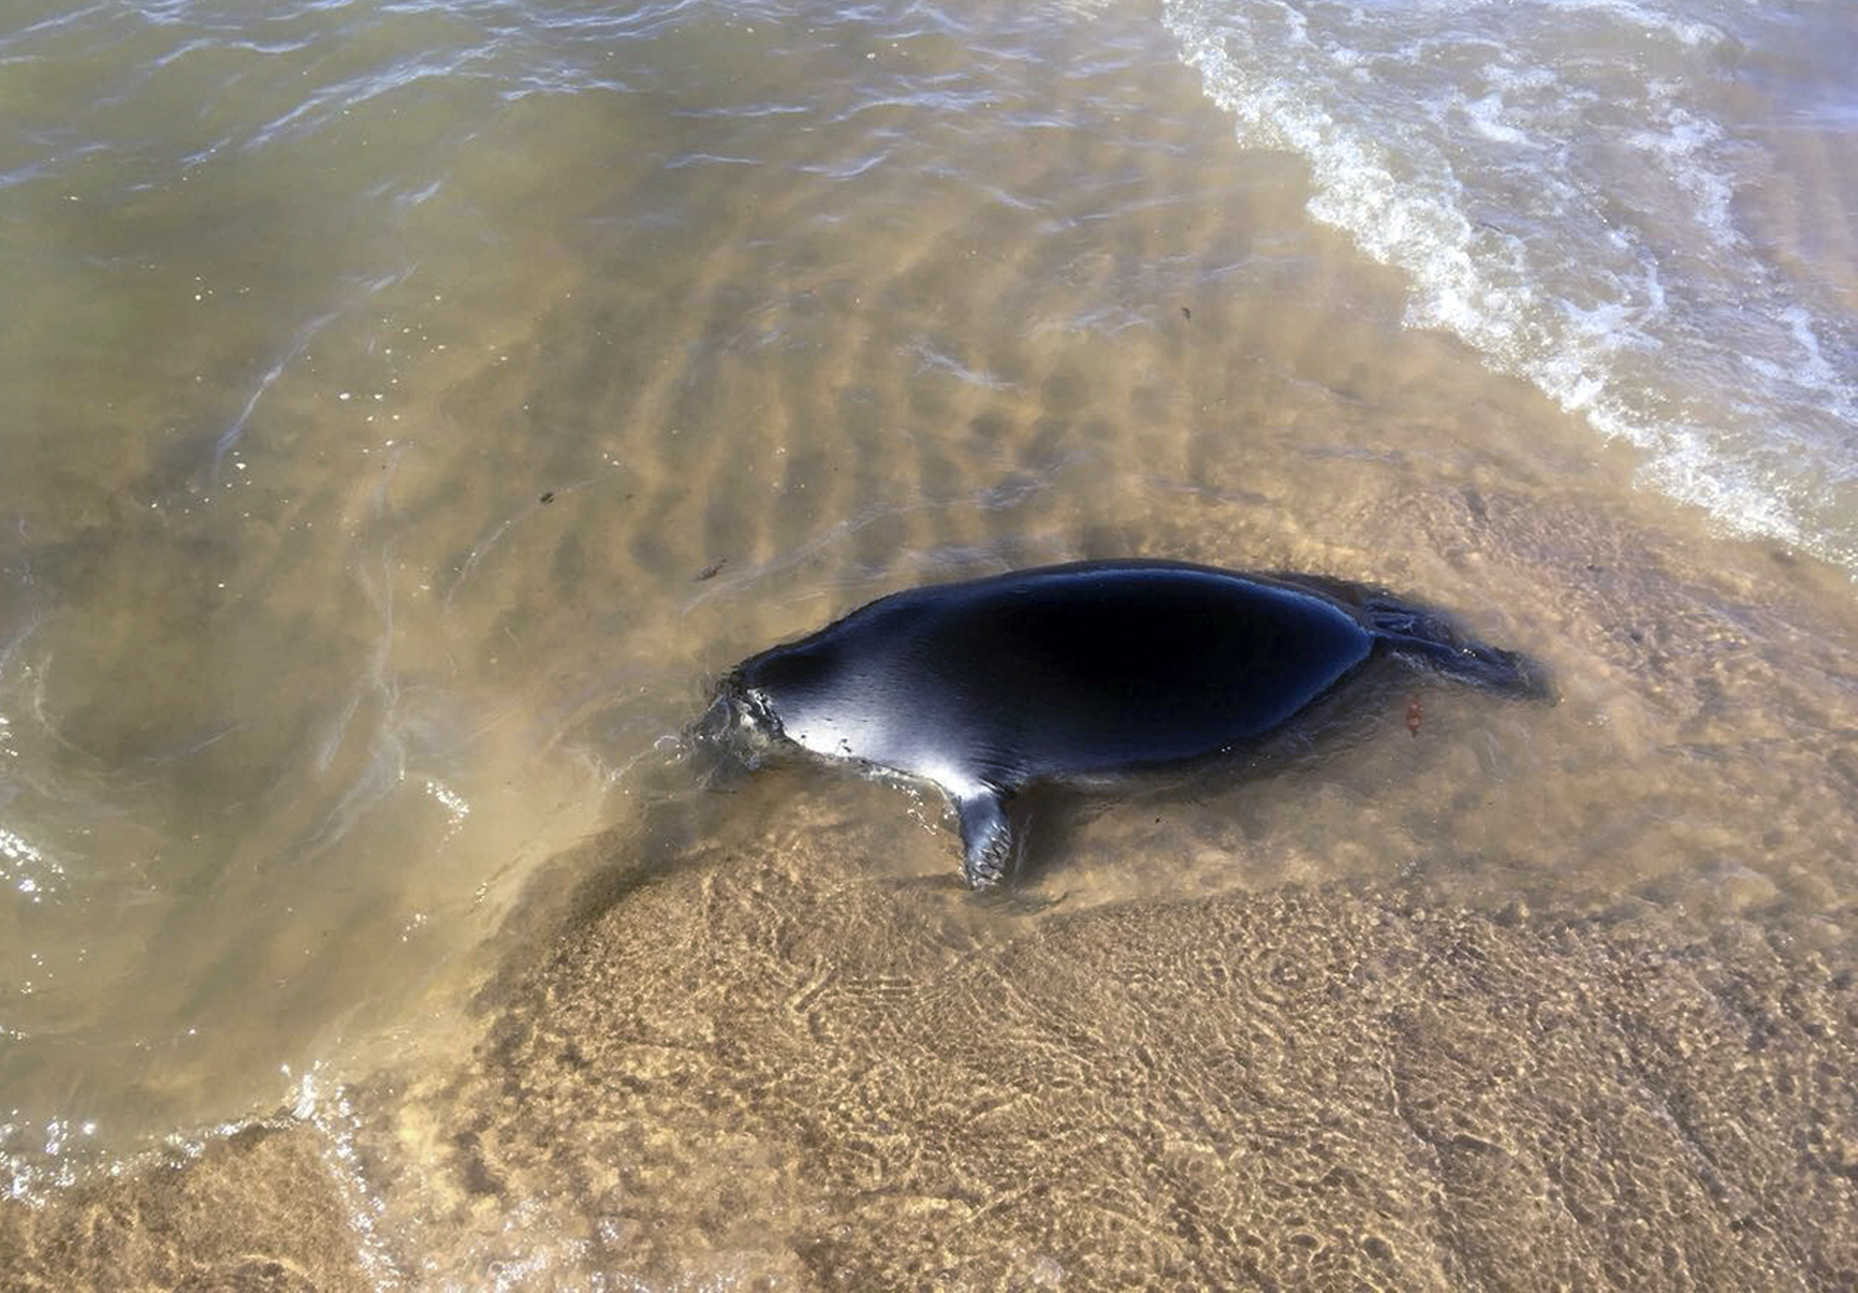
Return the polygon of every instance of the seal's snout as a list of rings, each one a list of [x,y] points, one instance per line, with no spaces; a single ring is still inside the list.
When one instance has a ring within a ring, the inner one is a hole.
[[[721,689],[701,716],[685,731],[698,783],[706,789],[716,790],[727,789],[754,769],[735,736],[737,725],[736,707],[726,690]]]
[[[736,723],[735,707],[726,689],[721,689],[703,714],[690,728],[690,735],[695,744],[714,747],[723,744]]]
[[[738,675],[731,674],[720,683],[710,705],[688,730],[691,745],[709,767],[703,779],[710,784],[726,784],[737,773],[753,771],[766,760],[779,732],[763,704],[743,685]]]

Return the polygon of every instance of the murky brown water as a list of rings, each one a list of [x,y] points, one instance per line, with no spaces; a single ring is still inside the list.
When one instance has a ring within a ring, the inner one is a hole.
[[[1684,1281],[1670,1264],[1636,1266],[1630,1229],[1585,1224],[1570,1165],[1660,1189],[1694,1281],[1834,1283],[1851,1242],[1772,1213],[1751,1240],[1674,1221],[1700,1200],[1795,1189],[1799,1208],[1850,1219],[1850,1085],[1821,1069],[1849,1051],[1858,889],[1858,615],[1848,574],[1634,484],[1642,459],[1447,333],[1406,327],[1410,282],[1310,216],[1307,161],[1246,148],[1146,10],[609,13],[431,6],[251,15],[88,10],[4,37],[5,154],[0,529],[0,1145],[39,1238],[63,1223],[54,1186],[115,1155],[283,1104],[283,1159],[208,1137],[204,1197],[322,1199],[365,1261],[314,1281],[519,1286],[736,1282],[1173,1284],[1370,1275],[1397,1284]],[[809,768],[777,769],[727,795],[697,792],[675,737],[730,662],[905,585],[1063,559],[1142,554],[1375,581],[1459,611],[1484,639],[1539,655],[1558,677],[1559,707],[1518,706],[1420,681],[1364,691],[1350,721],[1263,776],[1158,797],[1055,804],[1035,824],[1038,870],[1008,904],[960,893],[952,827],[935,798]],[[1836,295],[1853,281],[1852,242],[1775,194],[1750,219]],[[142,1279],[176,1282],[273,1241],[186,1255],[213,1205],[174,1206]],[[1851,134],[1829,129],[1785,166],[1849,230]],[[1688,1016],[1766,992],[1789,1022],[1725,1039]],[[1672,1020],[1639,1019],[1631,967],[1671,963]],[[1478,1144],[1573,1222],[1502,1213],[1503,1176]],[[1540,1081],[1451,1122],[1450,1102],[1531,1065]],[[1747,1084],[1728,1052],[1760,1033],[1783,1091]],[[1283,1202],[1347,1171],[1349,1203]]]

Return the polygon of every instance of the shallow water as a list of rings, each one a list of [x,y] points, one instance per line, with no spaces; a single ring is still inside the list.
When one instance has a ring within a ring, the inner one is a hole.
[[[23,1194],[109,1154],[288,1099],[310,1113],[340,1075],[428,1062],[472,1033],[458,1007],[504,959],[551,940],[578,885],[620,902],[639,873],[706,865],[807,831],[856,843],[820,884],[932,887],[923,955],[1139,898],[1188,901],[1332,882],[1398,886],[1427,904],[1567,916],[1652,908],[1679,925],[1747,921],[1840,967],[1852,961],[1858,681],[1852,672],[1854,123],[1844,76],[1858,39],[1843,9],[1659,11],[1628,5],[1262,9],[1214,4],[824,7],[321,4],[266,11],[184,3],[23,14],[0,37],[0,259],[9,288],[0,371],[14,414],[0,426],[0,1147]],[[697,793],[676,737],[720,669],[902,585],[1060,559],[1135,554],[1372,580],[1458,611],[1482,638],[1541,656],[1563,692],[1547,711],[1414,681],[1363,690],[1350,720],[1263,776],[1135,801],[1055,804],[1034,823],[1040,864],[1017,905],[972,905],[954,889],[954,835],[934,799],[801,767],[721,795]]]

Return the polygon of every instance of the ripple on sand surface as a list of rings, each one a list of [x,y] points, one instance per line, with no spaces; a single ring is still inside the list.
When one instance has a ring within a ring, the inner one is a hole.
[[[226,1277],[237,1263],[272,1259],[326,1289],[355,1284],[360,1239],[338,1241],[332,1199],[355,1200],[373,1235],[369,1259],[423,1281],[479,1282],[498,1270],[564,1279],[594,1271],[664,1282],[789,1277],[804,1287],[903,1287],[941,1280],[1106,1287],[1363,1281],[1400,1288],[1838,1284],[1858,1273],[1852,1188],[1858,1113],[1847,1081],[1858,1042],[1851,978],[1739,921],[1700,937],[1664,919],[1568,922],[1411,907],[1395,894],[1301,891],[1002,918],[935,886],[874,882],[852,871],[866,828],[785,832],[752,857],[711,850],[649,877],[492,991],[484,1040],[467,1063],[429,1076],[387,1075],[346,1092],[349,1120],[240,1133],[187,1165],[84,1188],[40,1210],[7,1205],[4,1277],[20,1284]]]

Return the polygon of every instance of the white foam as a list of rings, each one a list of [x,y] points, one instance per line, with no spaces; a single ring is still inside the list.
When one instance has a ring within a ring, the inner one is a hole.
[[[8,887],[33,902],[40,902],[45,895],[56,890],[65,877],[64,868],[41,849],[16,832],[0,824],[0,887]]]
[[[1517,4],[1408,4],[1364,8],[1314,3],[1165,0],[1164,19],[1209,97],[1233,116],[1241,144],[1297,152],[1311,168],[1310,215],[1347,232],[1369,257],[1404,271],[1412,282],[1405,323],[1450,330],[1480,352],[1493,369],[1524,377],[1606,437],[1623,439],[1645,451],[1644,483],[1707,509],[1730,527],[1814,552],[1858,571],[1858,382],[1853,379],[1858,327],[1768,263],[1736,223],[1736,185],[1759,171],[1750,138],[1725,117],[1737,100],[1714,53],[1728,38],[1719,26],[1668,7],[1621,0],[1518,0]]]
[[[1517,145],[1527,145],[1532,142],[1529,135],[1506,121],[1502,94],[1498,89],[1479,99],[1463,102],[1462,106],[1474,129],[1487,138],[1499,142]]]

